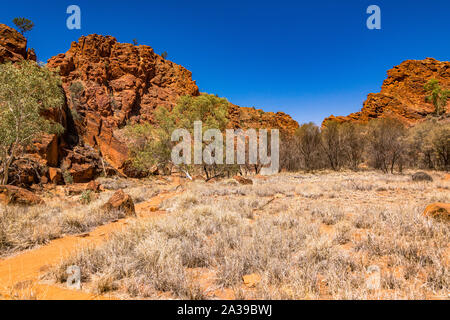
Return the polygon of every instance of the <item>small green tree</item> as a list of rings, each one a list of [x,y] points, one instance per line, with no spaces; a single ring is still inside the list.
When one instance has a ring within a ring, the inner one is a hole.
[[[133,41],[132,39],[133,45],[137,46],[138,44],[138,40],[137,39],[133,39]]]
[[[431,79],[425,84],[424,89],[430,94],[426,97],[426,101],[433,104],[435,108],[435,114],[438,116],[446,112],[444,108],[446,106],[448,98],[450,97],[450,90],[446,90],[441,88],[437,79]]]
[[[44,111],[53,108],[59,108],[63,106],[64,102],[64,96],[62,91],[60,78],[45,67],[39,67],[36,63],[29,61],[24,61],[16,65],[13,65],[9,63],[0,65],[0,184],[8,184],[9,169],[14,160],[25,151],[26,147],[32,144],[33,140],[45,132],[52,133],[61,133],[63,129],[61,125],[55,123],[41,116]]]
[[[172,142],[171,139],[172,134],[175,129],[187,129],[193,137],[194,121],[202,121],[202,129],[204,132],[209,129],[217,129],[223,132],[229,121],[227,117],[229,104],[226,99],[217,97],[213,95],[204,94],[198,97],[182,96],[176,106],[170,111],[165,107],[158,107],[154,115],[156,127],[148,123],[129,126],[126,129],[127,134],[133,141],[130,151],[133,166],[140,170],[150,170],[153,166],[166,167],[173,165],[171,159],[171,154],[173,147],[179,142]],[[208,178],[213,170],[213,173],[218,167],[214,165],[211,166],[201,165]],[[189,176],[190,166],[179,167]]]
[[[30,20],[22,17],[17,17],[13,19],[14,26],[15,25],[21,33],[23,35],[27,32],[31,31],[34,27],[34,23]]]
[[[167,59],[168,55],[168,53],[167,52],[163,52],[161,55],[161,56],[165,61]]]

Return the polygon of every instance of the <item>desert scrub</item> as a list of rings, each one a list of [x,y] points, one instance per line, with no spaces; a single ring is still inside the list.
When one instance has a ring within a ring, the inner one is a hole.
[[[210,288],[228,288],[241,299],[379,299],[421,299],[429,293],[446,297],[449,289],[448,265],[445,264],[450,225],[422,217],[423,206],[436,191],[431,183],[422,190],[417,189],[407,176],[388,176],[378,173],[339,173],[293,176],[285,174],[254,181],[252,187],[225,183],[188,183],[187,192],[165,201],[162,206],[168,213],[150,222],[137,221],[124,230],[117,233],[101,246],[81,251],[57,267],[49,276],[59,281],[64,281],[67,265],[79,265],[82,269],[84,288],[97,292],[113,291],[131,297],[159,297],[162,290],[166,297],[203,299],[213,297]],[[368,290],[365,283],[368,267],[375,264],[381,268],[381,293]],[[259,274],[261,281],[251,290],[246,290],[241,277],[253,273]],[[206,287],[190,275],[192,271],[212,273],[211,283]],[[383,186],[390,191],[381,193],[376,190]],[[349,178],[357,183],[357,189],[348,183]],[[406,193],[389,192],[406,188]],[[281,185],[273,188],[267,187],[269,183]],[[293,187],[297,196],[289,196]]]
[[[125,217],[123,213],[118,211],[108,211],[100,208],[103,203],[106,202],[108,195],[101,195],[100,199],[93,201],[89,204],[73,206],[72,204],[58,202],[53,205],[44,205],[28,207],[0,206],[0,256],[6,255],[14,252],[31,248],[35,246],[44,244],[53,239],[58,238],[66,234],[76,234],[86,232],[95,227],[116,219]]]

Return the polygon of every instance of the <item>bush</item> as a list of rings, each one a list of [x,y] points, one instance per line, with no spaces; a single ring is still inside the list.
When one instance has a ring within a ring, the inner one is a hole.
[[[33,140],[37,138],[43,133],[56,133],[58,134],[63,132],[62,126],[41,116],[46,110],[53,108],[61,108],[64,103],[64,96],[62,91],[60,78],[45,67],[39,67],[36,63],[29,61],[24,61],[16,65],[8,64],[0,65],[0,182],[2,184],[8,184],[9,169],[14,160],[19,156],[25,152],[26,148],[31,145]]]

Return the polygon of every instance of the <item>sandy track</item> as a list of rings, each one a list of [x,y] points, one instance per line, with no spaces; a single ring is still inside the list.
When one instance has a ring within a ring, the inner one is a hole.
[[[50,267],[59,263],[81,248],[93,245],[99,244],[105,241],[112,232],[125,228],[132,220],[154,218],[164,213],[156,210],[162,201],[175,195],[178,191],[173,191],[169,190],[161,193],[147,201],[136,205],[137,217],[130,217],[98,227],[87,234],[76,236],[68,236],[54,240],[44,246],[17,254],[0,261],[0,299],[28,299],[51,300],[97,300],[114,299],[109,295],[95,295],[80,291],[70,289],[55,285],[43,283],[40,278]]]

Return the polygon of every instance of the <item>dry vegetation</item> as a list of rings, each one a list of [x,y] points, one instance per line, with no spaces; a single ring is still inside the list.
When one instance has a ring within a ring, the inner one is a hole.
[[[133,199],[136,204],[158,193],[158,189],[141,182],[139,186],[132,182],[122,179],[113,179],[99,179],[108,191],[98,194],[90,192],[84,192],[80,195],[70,196],[64,193],[64,189],[59,187],[55,190],[49,191],[44,195],[45,205],[31,207],[9,206],[0,205],[0,257],[22,250],[32,248],[68,234],[78,234],[90,231],[92,228],[124,217],[124,212],[103,210],[102,205],[113,195],[113,190],[124,189]]]
[[[210,299],[214,298],[261,299],[390,299],[448,298],[450,283],[449,267],[450,253],[449,241],[450,228],[448,223],[424,218],[422,214],[424,207],[431,202],[450,202],[450,185],[434,173],[435,182],[412,182],[410,175],[385,175],[371,172],[359,173],[287,174],[255,179],[255,185],[241,186],[230,180],[213,183],[193,182],[186,187],[188,191],[163,203],[162,207],[168,214],[145,223],[137,221],[127,229],[116,233],[102,246],[82,250],[45,276],[60,283],[66,280],[66,268],[71,265],[80,266],[82,274],[83,289],[97,293],[113,292],[122,297],[159,299],[168,298]],[[366,285],[370,270],[381,270],[381,287],[375,291]],[[243,285],[243,275],[256,274],[257,281],[251,285]]]

